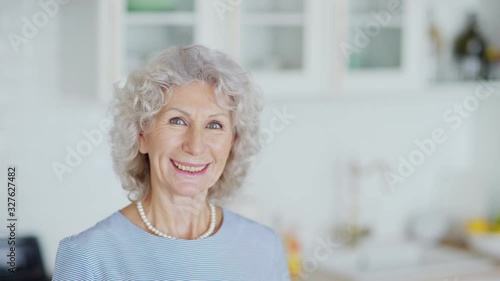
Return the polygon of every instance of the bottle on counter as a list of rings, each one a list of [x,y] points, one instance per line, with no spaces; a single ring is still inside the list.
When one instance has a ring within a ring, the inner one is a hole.
[[[459,35],[454,44],[454,55],[458,65],[459,80],[488,80],[490,77],[490,67],[486,52],[487,48],[487,44],[486,40],[480,32],[477,19],[477,15],[471,12],[468,16],[467,24],[464,30]]]

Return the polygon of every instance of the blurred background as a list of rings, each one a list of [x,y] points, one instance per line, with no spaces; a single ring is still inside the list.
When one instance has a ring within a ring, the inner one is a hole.
[[[228,53],[252,72],[266,98],[261,137],[264,147],[238,196],[226,203],[225,207],[276,229],[283,237],[291,272],[296,280],[408,281],[412,280],[487,281],[500,280],[500,125],[500,1],[492,0],[148,0],[0,0],[0,157],[2,173],[0,237],[7,238],[11,232],[7,227],[8,167],[16,166],[16,238],[35,237],[39,245],[20,249],[18,264],[23,270],[51,276],[59,240],[83,231],[127,204],[126,195],[113,171],[107,134],[110,119],[106,111],[112,96],[111,84],[123,82],[130,70],[140,65],[151,55],[172,45],[202,44]],[[6,270],[7,245],[2,243],[0,269]]]

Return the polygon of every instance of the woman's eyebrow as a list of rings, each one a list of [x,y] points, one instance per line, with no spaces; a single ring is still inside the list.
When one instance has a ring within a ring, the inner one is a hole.
[[[207,117],[212,118],[213,118],[213,117],[221,115],[224,116],[229,117],[227,113],[224,113],[223,112],[219,113],[213,114]]]
[[[166,110],[165,109],[165,113],[171,110],[175,110],[180,112],[189,117],[192,115],[184,110],[174,107],[173,107]],[[218,113],[212,114],[207,117],[212,118],[220,115],[224,116],[229,117],[227,113],[223,112]]]

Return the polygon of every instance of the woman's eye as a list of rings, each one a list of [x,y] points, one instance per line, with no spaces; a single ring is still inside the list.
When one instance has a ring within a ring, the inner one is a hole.
[[[222,125],[216,122],[213,122],[209,124],[208,123],[207,128],[212,129],[222,129]]]
[[[171,119],[170,118],[170,123],[176,125],[185,125],[185,123],[181,118],[175,117]]]

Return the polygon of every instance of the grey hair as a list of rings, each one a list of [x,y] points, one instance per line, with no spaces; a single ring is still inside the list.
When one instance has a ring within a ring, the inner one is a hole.
[[[150,132],[155,125],[156,118],[168,102],[174,88],[198,81],[204,83],[209,83],[215,90],[217,102],[220,106],[230,110],[235,134],[235,141],[227,160],[226,165],[220,177],[208,191],[208,199],[221,200],[228,197],[241,186],[250,168],[252,156],[256,155],[261,149],[261,143],[259,137],[260,119],[263,103],[261,91],[253,82],[252,75],[226,54],[200,45],[190,46],[172,46],[154,56],[142,67],[135,69],[130,73],[126,82],[122,87],[117,84],[114,85],[114,98],[110,106],[113,122],[109,132],[112,158],[115,171],[120,179],[124,190],[128,191],[128,200],[133,201],[141,200],[150,192],[150,171],[148,155],[139,153],[138,134]],[[224,103],[223,95],[229,97],[231,104]]]

